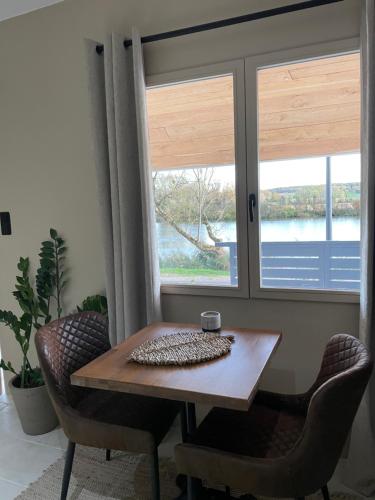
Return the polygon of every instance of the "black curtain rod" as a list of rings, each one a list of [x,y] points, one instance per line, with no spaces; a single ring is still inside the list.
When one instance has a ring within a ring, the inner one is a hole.
[[[142,37],[140,41],[144,44],[187,35],[195,33],[207,31],[215,29],[271,17],[283,14],[301,11],[311,8],[341,2],[345,0],[310,0],[279,7],[249,14],[230,18],[194,26],[179,29],[167,32]],[[103,52],[103,45],[97,45],[96,50],[99,55]],[[125,48],[132,46],[132,40],[125,40],[124,43]]]

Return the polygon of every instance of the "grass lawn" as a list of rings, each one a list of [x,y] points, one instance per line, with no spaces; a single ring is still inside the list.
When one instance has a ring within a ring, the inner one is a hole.
[[[180,276],[197,276],[228,277],[229,272],[222,270],[209,269],[199,268],[161,268],[160,271],[161,275],[164,276],[168,275],[169,276],[173,275]]]

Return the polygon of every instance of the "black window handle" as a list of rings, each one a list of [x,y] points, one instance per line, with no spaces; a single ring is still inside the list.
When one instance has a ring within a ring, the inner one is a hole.
[[[253,222],[254,220],[254,209],[256,206],[256,196],[254,193],[250,193],[252,194],[249,194],[248,205],[249,203],[249,210],[250,222]]]

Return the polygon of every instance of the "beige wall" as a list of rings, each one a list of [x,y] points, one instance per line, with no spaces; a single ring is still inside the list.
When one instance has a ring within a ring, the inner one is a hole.
[[[96,196],[95,172],[90,143],[88,103],[83,39],[87,37],[100,40],[112,31],[129,34],[132,25],[137,25],[143,35],[178,27],[241,14],[287,3],[273,0],[189,0],[66,0],[60,4],[11,20],[0,23],[0,211],[10,210],[14,233],[11,237],[0,237],[0,305],[8,309],[15,305],[11,297],[18,255],[36,257],[40,241],[46,237],[51,226],[61,231],[68,242],[71,277],[65,308],[68,313],[84,296],[103,290],[103,259]],[[284,339],[265,381],[268,386],[293,390],[301,390],[313,377],[324,343],[333,332],[342,331],[357,333],[358,305],[192,297],[182,296],[167,296],[162,300],[166,320],[197,320],[201,309],[216,308],[222,311],[225,324],[283,329]],[[358,36],[360,2],[356,0],[347,1],[313,10],[146,46],[145,56],[147,73],[152,74],[259,53],[325,41]],[[0,342],[4,356],[14,359],[16,346],[7,330],[0,328]]]

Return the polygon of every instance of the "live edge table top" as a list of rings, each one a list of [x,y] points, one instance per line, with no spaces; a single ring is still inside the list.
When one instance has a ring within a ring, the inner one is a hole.
[[[281,333],[276,331],[236,328],[224,328],[220,335],[233,335],[235,340],[230,353],[218,359],[190,366],[149,366],[137,364],[127,359],[132,350],[144,342],[163,335],[171,334],[181,331],[201,331],[200,326],[195,324],[171,323],[154,323],[140,331],[112,349],[72,374],[71,381],[74,385],[157,397],[194,403],[199,403],[239,410],[247,410],[257,390],[263,372],[281,340]]]

